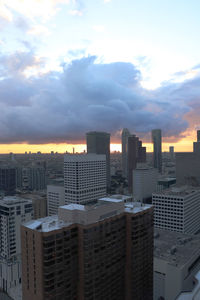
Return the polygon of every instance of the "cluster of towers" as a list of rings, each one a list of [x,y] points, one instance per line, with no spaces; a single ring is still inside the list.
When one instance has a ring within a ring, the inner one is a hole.
[[[125,128],[122,132],[122,173],[124,177],[128,179],[129,191],[132,192],[132,173],[134,169],[136,169],[138,163],[145,163],[146,161],[146,147],[142,147],[142,143],[136,135],[131,134],[127,128]],[[159,173],[163,172],[162,171],[162,141],[161,130],[159,129],[152,130],[153,153],[153,164],[154,168],[158,169]]]

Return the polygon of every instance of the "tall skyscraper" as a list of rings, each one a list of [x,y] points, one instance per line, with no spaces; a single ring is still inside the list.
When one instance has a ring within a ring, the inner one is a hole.
[[[95,132],[88,132],[86,135],[87,149],[87,153],[103,154],[106,155],[106,174],[107,188],[111,187],[110,186],[110,134],[105,132],[99,132],[93,131]]]
[[[126,128],[124,128],[122,132],[122,173],[125,178],[128,178],[128,137],[131,135],[128,129]]]
[[[154,129],[153,131],[152,129],[152,133],[153,151],[153,166],[158,169],[159,173],[162,173],[162,141],[161,130],[159,129]]]
[[[132,192],[133,184],[133,170],[136,169],[137,165],[137,163],[145,163],[146,161],[146,147],[142,147],[142,143],[137,136],[133,135],[130,135],[128,138],[128,185],[130,194]]]
[[[147,205],[142,206],[137,203],[125,203],[120,199],[102,198],[95,205],[85,206],[78,204],[70,204],[59,208],[58,215],[26,223],[22,227],[22,252],[23,264],[22,269],[23,299],[36,300],[52,300],[56,299],[71,300],[107,299],[112,300],[153,300],[153,208]]]
[[[199,153],[200,155],[200,130],[198,130],[197,133],[197,142],[193,142],[193,152],[195,153]]]
[[[23,199],[23,198],[12,196],[7,196],[0,200],[0,258],[0,289],[6,292],[10,295],[12,295],[12,298],[16,299],[12,294],[12,289],[21,284],[21,248],[20,227],[22,223],[28,221],[32,219],[33,210],[32,205],[32,201]]]
[[[66,154],[64,157],[64,182],[65,204],[73,203],[80,204],[84,204],[93,202],[102,197],[106,195],[106,156],[98,154]]]
[[[173,162],[174,159],[174,146],[170,146],[169,148],[170,158]]]

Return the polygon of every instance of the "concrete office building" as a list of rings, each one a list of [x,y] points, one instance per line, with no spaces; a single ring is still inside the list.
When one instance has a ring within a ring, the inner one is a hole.
[[[157,228],[174,231],[191,234],[197,233],[200,229],[200,224],[199,220],[200,216],[200,189],[196,189],[192,187],[182,186],[184,187],[175,187],[152,194],[152,203],[154,206],[154,226]]]
[[[33,211],[33,219],[35,219],[42,218],[47,216],[47,196],[45,192],[39,191],[33,191],[35,192],[27,193],[21,193],[19,194],[20,198],[25,198],[23,199],[31,200],[32,201]]]
[[[193,142],[193,152],[195,153],[199,153],[200,155],[200,130],[198,130],[197,133],[197,142]]]
[[[153,152],[153,166],[158,169],[159,173],[162,173],[162,141],[161,130],[159,129],[154,129],[153,131],[152,129],[152,134]]]
[[[130,299],[139,300],[153,300],[153,207],[136,203],[125,203],[121,200],[117,199],[103,198],[93,205],[84,206],[79,204],[70,204],[59,208],[58,215],[26,223],[22,228],[23,286],[23,299],[36,300],[53,300],[57,299],[74,300],[94,299],[99,300],[105,299],[114,300]]]
[[[110,134],[105,132],[98,132],[94,131],[92,132],[88,132],[86,135],[87,149],[87,153],[89,154],[93,153],[94,154],[102,154],[106,156],[106,177],[107,187],[109,190],[110,186]]]
[[[65,197],[64,186],[62,185],[47,185],[47,202],[48,212],[48,216],[55,215],[59,214],[58,213],[58,208],[59,206],[63,206],[65,203]]]
[[[65,204],[74,203],[80,204],[84,204],[93,202],[102,197],[106,195],[106,155],[88,154],[66,154],[64,157],[64,178],[65,200]]]
[[[7,196],[0,200],[0,259],[0,289],[11,295],[11,291],[13,293],[13,289],[18,289],[21,283],[21,240],[20,227],[23,222],[31,221],[33,215],[32,202],[18,197],[12,196]],[[12,296],[15,300],[15,292]]]
[[[121,136],[122,140],[122,175],[126,178],[128,178],[128,137],[131,135],[128,129],[126,128],[124,128],[122,132],[122,138]]]
[[[136,169],[137,165],[137,163],[145,163],[146,161],[146,147],[142,147],[142,143],[137,136],[133,135],[130,135],[128,138],[128,182],[129,192],[132,193],[133,189],[133,170]]]
[[[133,197],[135,201],[144,202],[148,201],[149,200],[151,201],[153,191],[154,192],[156,192],[158,176],[158,170],[154,168],[148,167],[142,166],[144,167],[138,167],[134,170],[133,171]]]
[[[155,229],[154,236],[154,300],[162,299],[171,300],[199,300],[198,296],[200,295],[200,284],[198,280],[196,280],[196,274],[200,268],[200,235],[189,235],[163,230]]]

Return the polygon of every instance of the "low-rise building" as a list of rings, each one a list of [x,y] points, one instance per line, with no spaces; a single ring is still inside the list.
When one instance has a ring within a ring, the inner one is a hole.
[[[156,229],[154,233],[154,300],[166,299],[167,300],[185,300],[200,299],[198,298],[184,298],[183,295],[193,295],[194,291],[199,290],[199,282],[195,278],[196,274],[200,268],[200,235],[190,235],[174,232],[164,230]]]

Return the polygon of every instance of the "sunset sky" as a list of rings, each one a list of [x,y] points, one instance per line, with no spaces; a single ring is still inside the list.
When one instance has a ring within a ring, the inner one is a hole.
[[[121,130],[125,127],[142,139],[148,151],[152,151],[150,131],[156,128],[162,129],[163,137],[163,151],[167,151],[170,145],[175,145],[175,151],[192,151],[192,143],[196,138],[196,130],[200,128],[200,41],[199,36],[200,20],[199,16],[200,0],[47,0],[0,0],[0,153],[22,153],[26,151],[45,152],[56,151],[60,152],[71,151],[75,144],[75,151],[83,151],[85,141],[85,133],[93,130],[110,132],[112,137],[111,150],[120,150],[120,140]]]

